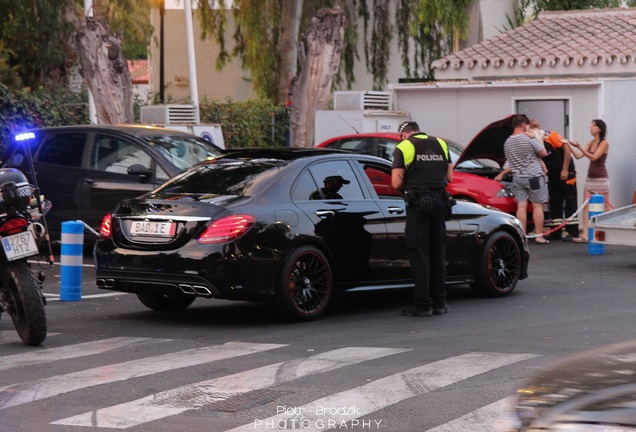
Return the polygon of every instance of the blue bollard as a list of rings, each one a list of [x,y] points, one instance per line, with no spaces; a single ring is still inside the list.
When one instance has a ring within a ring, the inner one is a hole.
[[[84,227],[83,223],[74,221],[62,222],[60,265],[61,263],[60,278],[61,283],[60,292],[60,301],[81,301],[83,253],[83,239]]]
[[[604,195],[595,194],[590,197],[588,205],[588,215],[590,222],[592,217],[605,212]],[[594,229],[589,225],[588,232],[588,254],[593,255],[604,255],[604,244],[598,243],[595,240],[594,233]]]

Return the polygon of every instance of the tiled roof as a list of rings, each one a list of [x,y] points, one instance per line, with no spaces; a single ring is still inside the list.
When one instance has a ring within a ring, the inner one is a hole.
[[[435,61],[432,65],[436,79],[483,79],[505,77],[550,77],[636,75],[636,8],[618,9],[544,12],[531,22]]]
[[[127,60],[128,68],[130,72],[133,85],[134,84],[148,84],[149,80],[148,60]]]

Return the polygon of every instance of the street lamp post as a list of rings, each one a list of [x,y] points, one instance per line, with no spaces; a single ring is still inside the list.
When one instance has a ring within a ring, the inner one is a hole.
[[[165,85],[164,64],[164,30],[165,8],[165,0],[160,0],[160,61],[159,70],[160,68],[159,89],[159,99],[161,104],[163,104],[165,100],[165,94],[164,89]]]

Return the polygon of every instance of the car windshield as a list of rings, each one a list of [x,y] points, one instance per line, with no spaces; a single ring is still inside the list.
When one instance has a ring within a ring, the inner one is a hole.
[[[286,165],[286,161],[267,159],[239,160],[235,159],[220,159],[212,163],[205,163],[192,168],[168,181],[150,194],[150,198],[157,198],[170,199],[171,197],[184,194],[194,196],[201,200],[222,196],[252,196],[252,189],[255,185],[275,176],[279,168]]]
[[[174,166],[184,170],[200,162],[213,159],[221,154],[221,151],[204,139],[192,136],[177,134],[164,134],[145,137],[146,141],[152,146],[162,153]]]

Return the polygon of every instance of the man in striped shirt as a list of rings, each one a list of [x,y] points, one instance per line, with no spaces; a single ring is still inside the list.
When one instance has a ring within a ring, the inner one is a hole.
[[[524,115],[514,115],[512,119],[513,134],[505,141],[504,151],[509,167],[497,176],[495,180],[500,181],[506,173],[512,171],[513,177],[512,191],[517,202],[516,216],[522,223],[525,231],[527,223],[527,207],[529,201],[533,203],[532,217],[536,233],[535,242],[541,244],[549,243],[542,237],[544,220],[543,204],[549,202],[549,195],[545,176],[538,157],[542,158],[548,155],[545,148],[536,138],[535,132],[530,130],[528,118]]]

